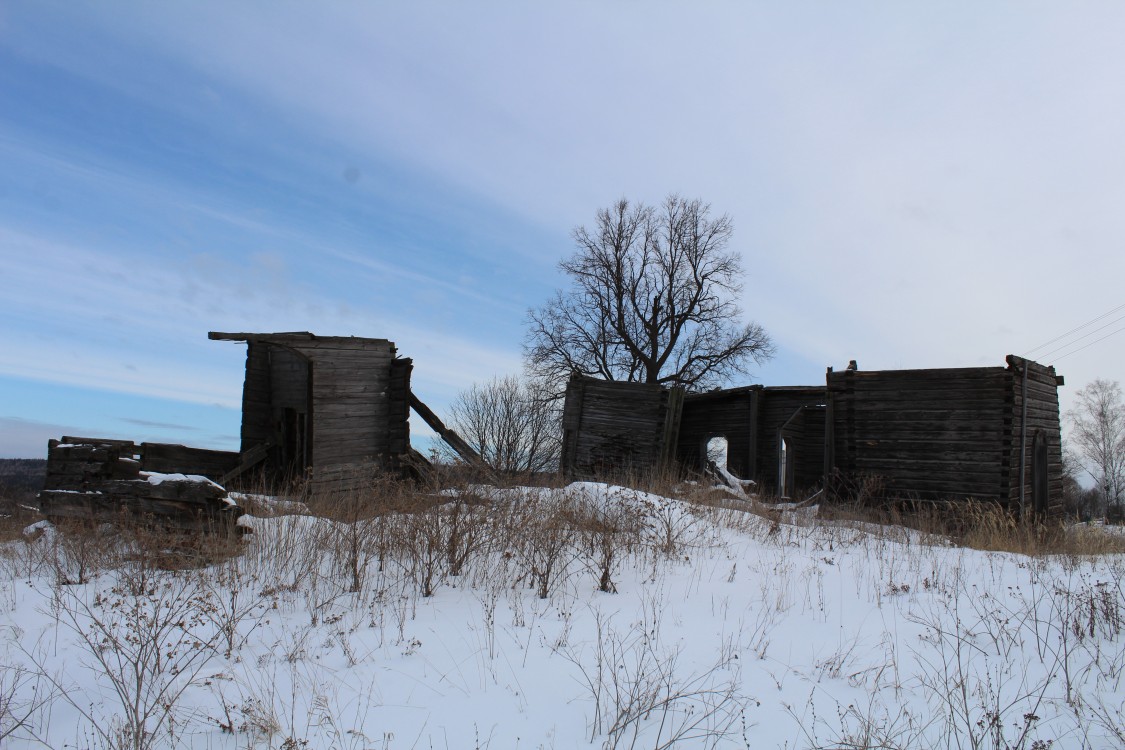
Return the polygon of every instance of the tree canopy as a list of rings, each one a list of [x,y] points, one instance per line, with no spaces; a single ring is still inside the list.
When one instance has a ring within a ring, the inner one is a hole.
[[[711,216],[710,205],[671,194],[658,208],[622,199],[609,208],[598,211],[592,228],[578,227],[572,232],[577,251],[559,267],[572,281],[569,289],[558,291],[543,307],[530,311],[525,351],[531,372],[557,383],[576,373],[608,379],[677,385],[696,390],[722,383],[733,375],[746,373],[750,362],[761,363],[772,357],[775,348],[767,332],[755,322],[741,322],[741,310],[735,300],[742,289],[743,272],[739,255],[727,249],[734,229],[729,215]]]

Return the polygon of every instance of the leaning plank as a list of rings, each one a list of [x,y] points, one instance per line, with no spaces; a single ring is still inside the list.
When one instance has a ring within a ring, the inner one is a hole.
[[[273,445],[272,441],[266,441],[253,447],[246,451],[242,452],[240,461],[238,465],[223,475],[219,480],[219,484],[225,485],[232,480],[255,466],[266,458],[269,450]]]
[[[410,406],[447,444],[457,452],[460,457],[470,464],[479,468],[486,468],[484,461],[456,432],[448,428],[444,424],[412,391],[410,397]]]

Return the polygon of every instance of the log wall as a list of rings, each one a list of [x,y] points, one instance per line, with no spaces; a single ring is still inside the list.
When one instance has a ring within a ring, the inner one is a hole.
[[[707,442],[711,437],[722,436],[728,440],[727,467],[735,475],[744,479],[756,479],[755,406],[760,399],[761,385],[701,394],[689,394],[685,396],[678,446],[678,459],[684,467],[698,471],[703,469]]]
[[[252,340],[247,342],[247,354],[242,403],[241,452],[246,452],[273,439],[275,435],[271,388],[270,344],[258,343]]]
[[[858,489],[877,490],[880,499],[941,501],[972,499],[999,502],[1016,511],[1056,517],[1062,510],[1062,465],[1057,378],[1054,369],[1010,355],[1007,367],[827,372],[826,387],[747,387],[686,396],[677,428],[670,432],[668,392],[657,386],[573,378],[568,386],[564,417],[563,469],[574,476],[602,476],[661,465],[669,446],[678,443],[677,457],[686,467],[701,468],[707,439],[722,435],[728,440],[728,468],[739,477],[755,479],[766,494],[778,489],[780,439],[784,433],[792,461],[788,489],[806,493],[828,481],[835,496],[856,499]]]
[[[943,500],[953,498],[999,499],[1002,493],[1004,419],[1008,413],[1009,376],[1003,368],[968,368],[964,369],[830,372],[827,376],[835,434],[834,467],[848,477],[879,477],[887,493],[897,497]]]
[[[1022,507],[1028,511],[1051,516],[1060,516],[1063,512],[1062,450],[1058,393],[1059,380],[1054,368],[1011,355],[1007,358],[1009,381],[1009,414],[1005,420],[1005,436],[1006,500],[1011,507]],[[1035,474],[1036,469],[1035,442],[1037,433],[1041,433],[1045,444],[1045,465],[1041,475],[1045,482],[1045,497],[1040,497],[1036,487]],[[1026,392],[1027,410],[1023,409],[1025,388],[1023,374],[1025,366],[1027,371]],[[1023,449],[1024,460],[1021,466],[1021,445]],[[1021,487],[1025,490],[1021,498]]]
[[[390,371],[388,393],[388,402],[389,406],[387,423],[388,435],[388,451],[393,457],[407,454],[410,449],[409,417],[410,413],[410,383],[413,366],[411,358],[392,359]]]
[[[248,345],[247,368],[243,400],[243,452],[268,441],[272,444],[265,467],[277,480],[307,473],[315,491],[349,487],[353,482],[343,479],[369,473],[369,465],[385,469],[394,468],[398,457],[409,452],[409,409],[411,360],[397,358],[394,344],[388,340],[351,337],[320,337],[307,333],[253,334],[211,333],[211,339],[246,341]]]
[[[49,518],[79,520],[93,523],[123,521],[155,523],[163,527],[196,531],[231,531],[242,511],[226,499],[226,490],[204,479],[168,478],[159,483],[150,482],[146,472],[161,474],[193,474],[186,465],[169,471],[164,464],[177,456],[200,467],[236,462],[239,454],[187,448],[183,446],[147,443],[136,445],[129,441],[65,437],[61,440],[51,440],[48,444],[47,474],[44,489],[38,496],[40,511]]]
[[[788,488],[809,494],[822,484],[824,428],[823,412],[814,408],[825,403],[826,394],[824,387],[790,387],[773,387],[763,389],[759,413],[757,452],[758,481],[760,489],[769,494],[777,492],[781,429],[785,428],[790,451],[791,464]]]
[[[603,381],[577,375],[568,382],[563,417],[563,441],[561,465],[566,476],[582,478],[637,475],[670,468],[675,458],[683,401],[683,389],[666,389],[660,386],[639,383]]]
[[[1019,511],[1020,468],[1020,441],[1022,425],[1022,358],[1008,357],[1009,367],[916,370],[827,372],[830,434],[826,467],[844,479],[840,486],[854,485],[861,477],[877,477],[890,497],[929,500],[974,499],[1000,502]],[[1053,369],[1027,361],[1029,371],[1025,485],[1030,498],[1034,434],[1038,429],[1045,434],[1048,460],[1045,470],[1047,496],[1043,511],[1055,515],[1061,508],[1061,446],[1056,376]]]

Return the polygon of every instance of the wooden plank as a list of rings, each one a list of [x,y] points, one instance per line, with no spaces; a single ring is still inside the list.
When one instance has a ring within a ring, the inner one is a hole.
[[[174,444],[142,443],[143,460],[140,465],[141,470],[163,473],[178,473],[203,475],[215,479],[238,464],[239,453],[186,447],[182,445]]]
[[[81,444],[95,446],[114,446],[120,449],[124,452],[129,451],[135,452],[137,447],[133,441],[116,439],[63,436],[61,444]]]
[[[267,441],[259,444],[240,454],[238,465],[231,469],[220,477],[218,481],[219,485],[225,485],[260,463],[266,459],[269,454],[269,451],[273,446],[272,442]]]
[[[442,421],[412,392],[410,396],[410,405],[413,410],[465,461],[481,468],[487,467],[479,455],[454,431],[446,427]]]
[[[659,470],[666,471],[671,470],[676,453],[684,399],[684,390],[680,388],[672,388],[667,391],[666,414],[662,432],[659,463]]]

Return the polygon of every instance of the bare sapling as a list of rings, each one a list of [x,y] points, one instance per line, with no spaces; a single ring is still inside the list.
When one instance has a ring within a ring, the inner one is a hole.
[[[512,518],[513,528],[522,531],[519,553],[539,599],[547,599],[561,577],[565,577],[567,569],[576,555],[577,532],[574,521],[573,499],[566,490],[547,490],[539,493],[530,494],[521,501],[518,509],[513,509]]]
[[[57,691],[43,675],[18,665],[0,664],[0,746],[6,746],[7,742],[22,740],[30,742],[40,742],[35,721],[41,711],[57,697]]]
[[[637,545],[646,520],[643,510],[637,503],[632,501],[632,491],[625,490],[608,494],[577,498],[573,505],[574,522],[579,532],[581,548],[588,567],[595,576],[599,592],[616,593],[617,589],[613,577],[623,557],[631,554]]]
[[[161,571],[152,566],[150,560],[142,560],[138,566],[118,572],[116,583],[104,591],[75,586],[56,586],[54,604],[61,624],[73,633],[84,654],[83,665],[97,672],[110,685],[118,704],[118,715],[110,720],[91,714],[76,695],[64,692],[64,697],[87,718],[105,744],[115,749],[146,750],[165,744],[165,738],[174,725],[178,701],[215,654],[219,635],[207,622],[215,607],[197,571]]]
[[[417,498],[414,507],[396,515],[397,541],[402,553],[402,563],[422,596],[427,598],[433,596],[440,584],[448,554],[448,545],[443,514],[439,505],[426,498]]]

